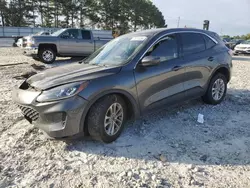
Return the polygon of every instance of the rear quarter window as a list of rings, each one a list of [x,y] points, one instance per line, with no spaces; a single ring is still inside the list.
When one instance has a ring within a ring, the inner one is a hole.
[[[184,56],[197,53],[206,50],[206,47],[204,39],[202,35],[198,33],[181,33],[180,35],[181,37],[183,50],[183,54]]]
[[[216,44],[214,41],[205,35],[203,35],[204,41],[205,39],[206,49],[209,49],[215,46]]]

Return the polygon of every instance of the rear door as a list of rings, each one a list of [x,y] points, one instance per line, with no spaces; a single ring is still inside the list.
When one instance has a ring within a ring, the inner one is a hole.
[[[195,33],[189,32],[191,33],[179,33],[181,39],[182,47],[182,54],[183,64],[186,73],[185,78],[184,87],[186,91],[186,96],[189,98],[196,98],[196,97],[204,94],[207,82],[211,72],[212,68],[212,64],[215,59],[215,52],[212,48],[217,44],[207,36],[203,34],[199,33]]]
[[[89,55],[93,53],[94,51],[94,40],[92,38],[91,31],[85,30],[81,30],[81,40],[79,42],[80,47],[79,49],[79,53],[83,55]]]
[[[81,35],[80,30],[76,29],[69,29],[60,35],[60,49],[59,53],[63,55],[75,55],[79,54],[81,46],[80,47]]]
[[[184,83],[185,72],[182,66],[182,62],[179,57],[179,50],[178,39],[177,35],[173,34],[167,36],[163,38],[158,42],[147,52],[145,56],[153,56],[158,57],[162,60],[159,65],[149,67],[145,67],[141,66],[139,61],[134,73],[137,86],[137,90],[141,111],[148,111],[159,107],[178,102],[185,97],[184,92]]]

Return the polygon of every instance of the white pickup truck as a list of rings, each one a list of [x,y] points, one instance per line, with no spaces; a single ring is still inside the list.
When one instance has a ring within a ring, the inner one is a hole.
[[[86,56],[90,55],[96,50],[111,40],[113,39],[111,31],[96,30],[74,29],[61,29],[52,34],[48,36],[31,36],[23,38],[23,46],[25,55],[31,56],[35,59],[38,59],[45,63],[49,64],[54,62],[57,56],[60,57]]]

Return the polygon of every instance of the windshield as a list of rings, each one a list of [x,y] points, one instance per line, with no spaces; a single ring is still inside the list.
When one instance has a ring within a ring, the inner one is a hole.
[[[88,58],[84,60],[84,63],[99,65],[108,65],[106,66],[113,65],[121,65],[127,63],[143,46],[146,42],[148,37],[144,36],[122,36],[111,41],[107,44],[98,50],[94,53]]]
[[[248,41],[244,41],[240,44],[250,44],[250,40],[246,40]]]
[[[51,36],[58,36],[65,31],[65,29],[61,29],[51,34]]]

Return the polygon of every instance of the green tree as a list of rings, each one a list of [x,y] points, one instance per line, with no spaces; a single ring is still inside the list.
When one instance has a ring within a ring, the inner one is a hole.
[[[112,30],[117,28],[121,30],[121,33],[125,33],[131,31],[135,31],[139,29],[145,29],[149,28],[162,27],[166,24],[162,14],[154,4],[149,0],[0,0],[0,15],[2,24],[12,26],[29,26],[31,25],[36,26],[40,25],[46,27],[74,27],[78,26],[82,27],[87,26],[95,26],[99,28]],[[36,23],[36,20],[41,20],[40,24]],[[35,18],[39,17],[39,19]]]
[[[152,2],[148,0],[94,0],[96,8],[96,16],[98,17],[97,21],[100,26],[105,29],[109,29],[113,30],[115,28],[120,28],[122,31],[122,33],[128,32],[130,30],[137,31],[135,30],[156,27],[162,27],[166,24],[163,16],[156,6],[152,4]]]
[[[5,20],[7,16],[7,2],[4,0],[0,0],[0,10],[1,24],[3,26],[5,26]]]
[[[250,33],[246,35],[244,37],[245,40],[250,40]]]

